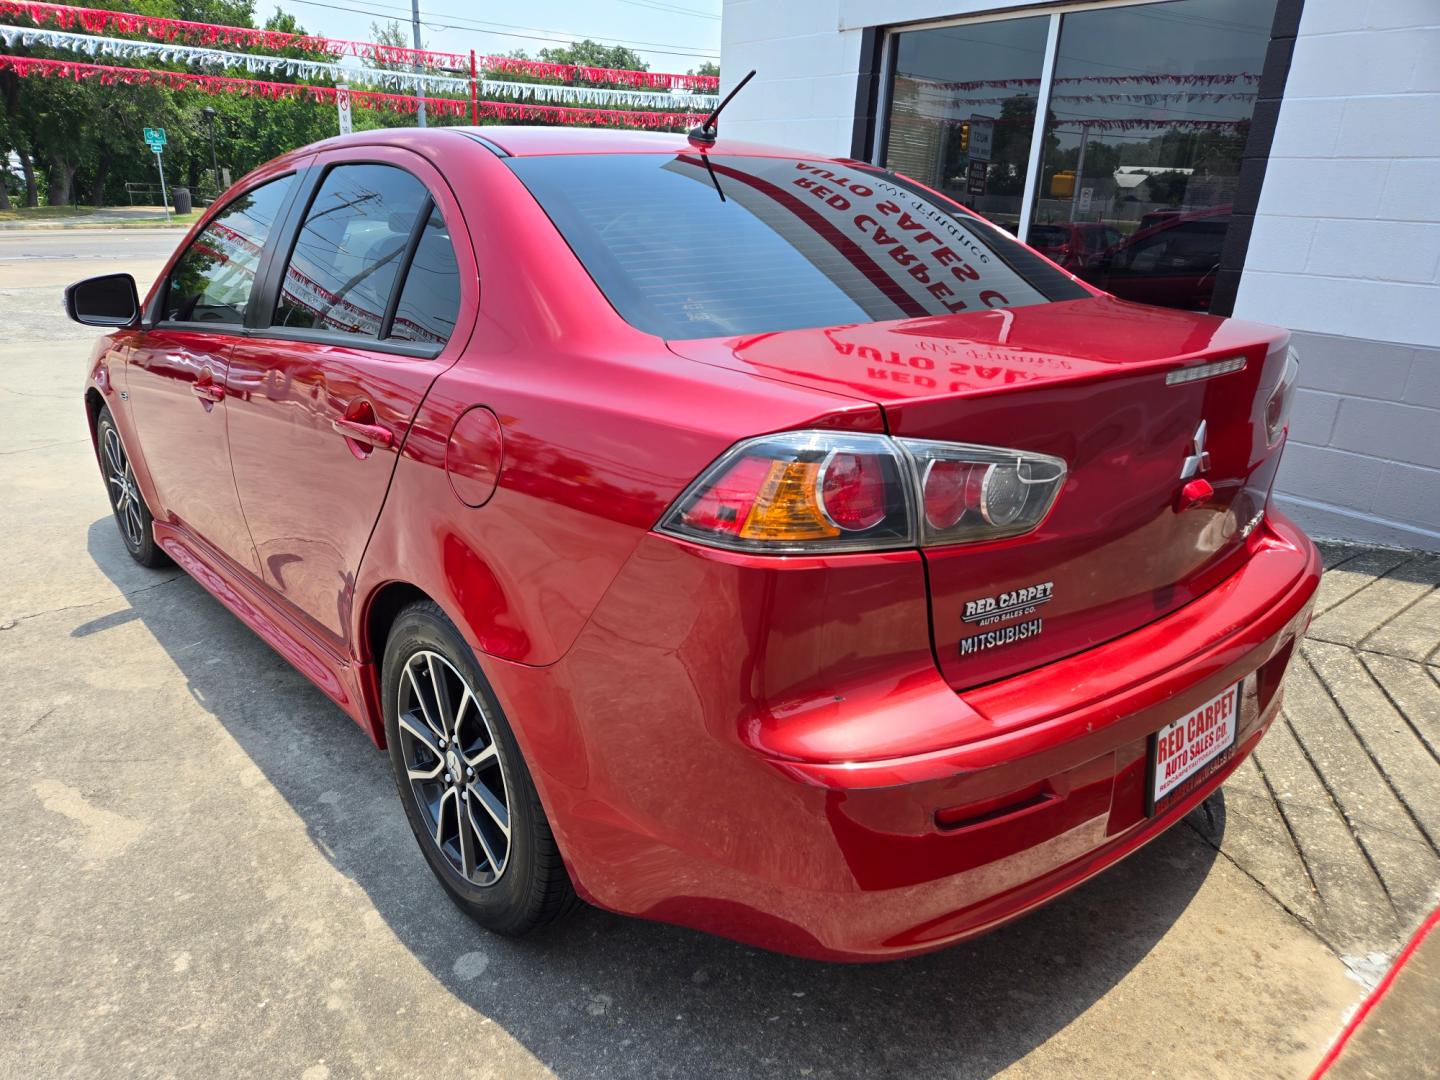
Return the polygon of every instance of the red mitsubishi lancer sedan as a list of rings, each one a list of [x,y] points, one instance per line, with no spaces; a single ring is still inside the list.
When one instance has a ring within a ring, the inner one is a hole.
[[[586,902],[813,958],[867,961],[921,953],[982,932],[1060,895],[1153,839],[1214,790],[1256,744],[1279,711],[1282,676],[1308,621],[1321,563],[1308,538],[1269,504],[1297,371],[1284,330],[1130,303],[1099,292],[935,191],[865,163],[672,134],[506,128],[371,131],[298,149],[252,173],[205,214],[142,302],[126,274],[87,280],[66,291],[72,316],[110,329],[95,349],[83,397],[121,540],[142,565],[174,561],[304,673],[388,752],[402,805],[427,863],[454,902],[488,929],[518,934]]]

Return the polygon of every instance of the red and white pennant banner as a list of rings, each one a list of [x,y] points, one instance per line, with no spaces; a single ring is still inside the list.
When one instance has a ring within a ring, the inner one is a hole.
[[[125,60],[147,58],[220,69],[242,69],[248,74],[299,76],[312,81],[331,79],[338,82],[358,82],[395,91],[468,93],[471,80],[437,73],[350,66],[331,61],[237,52],[171,42],[125,39],[43,28],[29,28],[0,24],[0,42],[10,48],[39,46]],[[477,87],[479,94],[526,98],[543,103],[661,108],[674,110],[709,109],[719,103],[716,95],[622,89],[569,84],[533,84],[481,79]]]
[[[0,71],[9,70],[22,77],[68,78],[77,81],[97,81],[103,85],[155,85],[175,89],[195,89],[212,94],[231,93],[267,99],[301,99],[334,104],[338,91],[333,87],[275,82],[154,69],[140,69],[14,56],[0,54]],[[585,125],[663,130],[680,130],[702,121],[703,113],[630,111],[510,102],[480,101],[476,106],[480,117],[510,120],[538,120],[565,125]],[[356,104],[408,114],[416,112],[420,99],[413,96],[370,91],[348,90],[349,99]],[[470,116],[473,102],[457,98],[423,98],[428,114],[461,117]]]
[[[1107,75],[1091,76],[1057,77],[1052,81],[1057,85],[1088,84],[1112,85],[1179,86],[1221,86],[1239,84],[1258,84],[1260,75],[1252,73],[1238,72],[1231,73],[1165,74],[1158,73],[1111,76]],[[924,85],[953,91],[971,91],[984,88],[1021,88],[1038,87],[1041,80],[1037,78],[1013,78],[944,82],[908,75],[901,75],[896,78]]]
[[[142,35],[155,40],[203,46],[238,46],[279,50],[288,48],[336,57],[350,56],[378,63],[420,66],[433,71],[469,72],[469,55],[406,48],[372,43],[213,24],[27,0],[0,0],[0,17],[25,17],[39,26],[50,25],[66,30],[77,27],[92,34],[110,33]],[[615,83],[635,89],[688,90],[716,93],[720,85],[717,77],[560,64],[506,57],[480,57],[479,66],[487,72],[521,74],[538,78],[552,78],[564,82]]]

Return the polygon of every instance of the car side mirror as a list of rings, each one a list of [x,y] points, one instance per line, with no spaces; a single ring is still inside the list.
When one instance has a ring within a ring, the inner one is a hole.
[[[71,319],[84,325],[113,328],[130,326],[139,317],[140,305],[136,283],[132,275],[125,273],[116,273],[89,278],[72,284],[65,289],[64,302],[66,312]]]

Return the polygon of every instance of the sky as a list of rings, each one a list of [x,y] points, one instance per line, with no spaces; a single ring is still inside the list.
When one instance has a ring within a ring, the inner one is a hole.
[[[621,43],[632,48],[656,71],[685,72],[708,60],[719,62],[721,0],[527,0],[522,4],[485,4],[454,0],[420,0],[423,42],[427,48],[458,53],[501,54],[521,49],[533,56],[542,48],[560,46],[587,37],[608,45]],[[402,21],[409,41],[410,0],[279,0],[279,6],[297,17],[308,32],[334,38],[372,41],[371,22]],[[257,23],[271,15],[277,0],[256,0]]]

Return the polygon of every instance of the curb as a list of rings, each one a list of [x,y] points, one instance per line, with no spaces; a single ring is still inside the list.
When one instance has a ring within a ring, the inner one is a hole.
[[[1426,919],[1404,947],[1384,977],[1364,1000],[1345,1026],[1339,1036],[1311,1075],[1310,1080],[1320,1080],[1335,1063],[1352,1037],[1375,1007],[1390,989],[1399,973],[1428,935],[1440,925],[1440,908],[1436,908]]]

